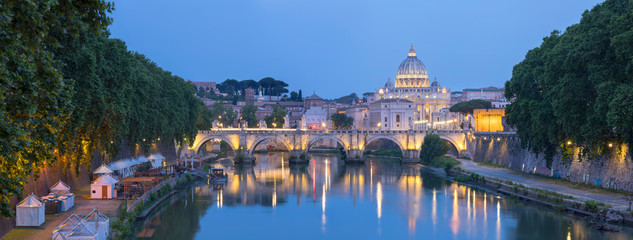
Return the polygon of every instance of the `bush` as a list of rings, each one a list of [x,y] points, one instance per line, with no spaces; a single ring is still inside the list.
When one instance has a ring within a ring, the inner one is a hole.
[[[444,156],[440,156],[433,159],[428,163],[426,164],[429,166],[436,167],[444,169],[447,173],[451,170],[456,166],[460,164],[460,162],[450,157]]]
[[[301,153],[301,156],[300,154],[299,159],[303,160],[304,161],[308,158],[306,154],[305,153]]]
[[[156,200],[157,198],[157,197],[156,193],[151,193],[149,196],[149,201],[152,202]]]
[[[427,164],[431,162],[435,158],[443,155],[449,150],[449,146],[445,141],[441,139],[439,135],[433,134],[429,134],[424,137],[423,144],[421,150],[420,157],[423,163]]]
[[[456,177],[455,176],[455,181],[462,182],[467,182],[471,180],[471,177],[469,176],[464,175],[460,175]]]
[[[194,177],[190,174],[188,173],[184,176],[186,177],[186,181],[191,181],[193,178]]]

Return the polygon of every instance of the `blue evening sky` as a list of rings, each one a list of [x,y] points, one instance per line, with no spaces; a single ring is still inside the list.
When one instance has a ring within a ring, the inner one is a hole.
[[[393,1],[363,0],[246,0],[210,1],[125,0],[115,1],[114,22],[110,29],[113,37],[123,39],[132,51],[143,53],[163,68],[188,80],[221,82],[229,78],[240,80],[251,79],[257,80],[269,76],[290,83],[290,91],[302,89],[305,97],[313,92],[325,98],[334,98],[354,92],[361,94],[383,86],[388,77],[394,79],[399,63],[405,59],[411,42],[427,68],[430,76],[454,91],[469,88],[493,86],[502,87],[511,77],[512,67],[523,59],[528,50],[538,46],[552,30],[562,30],[580,20],[581,14],[602,1],[596,0],[469,0],[456,1],[424,0]]]

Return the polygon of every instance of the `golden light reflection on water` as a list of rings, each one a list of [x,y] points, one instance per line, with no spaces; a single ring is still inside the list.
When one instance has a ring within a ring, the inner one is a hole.
[[[434,187],[433,191],[432,208],[432,222],[434,227],[434,229],[437,223],[437,203],[436,190]]]
[[[377,191],[376,195],[377,205],[377,216],[379,220],[380,220],[382,212],[382,199],[383,197],[382,186],[380,182],[378,182],[377,185]]]
[[[500,202],[498,199],[497,204],[497,220],[496,225],[497,239],[501,239],[501,225],[500,208]]]
[[[453,213],[451,219],[450,226],[453,233],[456,236],[459,230],[459,227],[460,223],[458,211],[459,211],[458,198],[457,188],[455,188],[453,196]]]

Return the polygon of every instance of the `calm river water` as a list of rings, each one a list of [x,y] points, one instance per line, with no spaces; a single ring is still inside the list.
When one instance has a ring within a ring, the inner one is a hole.
[[[256,154],[257,163],[250,167],[233,167],[231,162],[224,162],[217,165],[229,169],[229,182],[225,185],[216,186],[201,184],[181,192],[166,203],[141,227],[145,233],[153,233],[153,239],[374,239],[633,239],[630,230],[613,233],[603,233],[593,230],[584,220],[562,213],[527,205],[521,202],[447,181],[442,174],[418,165],[402,165],[396,160],[373,159],[362,165],[345,165],[336,155],[324,154],[313,154],[310,163],[302,166],[288,166],[287,153]]]

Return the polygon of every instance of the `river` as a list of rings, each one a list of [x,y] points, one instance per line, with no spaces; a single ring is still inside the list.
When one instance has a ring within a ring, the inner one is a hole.
[[[234,167],[230,161],[216,164],[229,170],[229,182],[225,185],[212,185],[201,183],[186,189],[171,198],[145,222],[138,226],[153,239],[372,239],[598,239],[633,239],[629,227],[620,232],[600,232],[592,229],[586,221],[568,214],[529,205],[522,202],[446,180],[442,173],[419,165],[403,165],[392,159],[370,159],[363,165],[345,165],[336,154],[313,154],[310,163],[300,166],[287,164],[288,153],[256,154],[257,164],[249,167]]]

